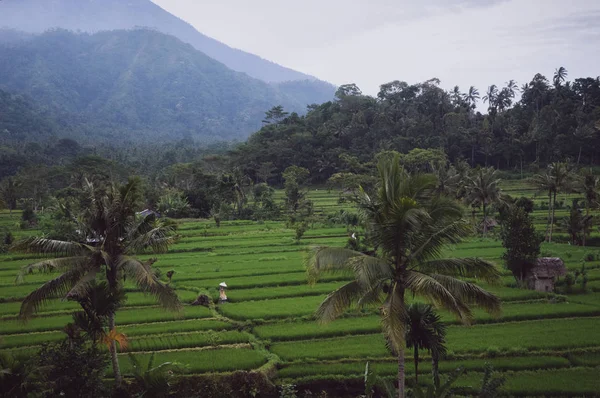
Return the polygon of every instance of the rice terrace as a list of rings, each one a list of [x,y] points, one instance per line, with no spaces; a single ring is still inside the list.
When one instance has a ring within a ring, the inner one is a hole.
[[[143,364],[155,353],[155,362],[177,362],[185,365],[186,374],[224,373],[240,370],[264,370],[273,376],[278,384],[302,387],[314,383],[326,385],[329,380],[361,384],[367,363],[378,376],[393,378],[397,371],[397,362],[385,345],[377,309],[350,310],[333,322],[320,325],[314,318],[315,310],[327,295],[351,279],[347,274],[333,274],[322,277],[312,286],[308,284],[304,263],[307,248],[311,246],[344,246],[349,238],[349,227],[326,218],[352,206],[348,203],[338,204],[339,193],[322,188],[310,190],[308,195],[322,221],[315,221],[298,243],[284,222],[222,221],[218,228],[212,220],[183,220],[178,223],[179,240],[166,253],[154,256],[163,281],[172,270],[171,284],[184,305],[180,312],[173,313],[157,307],[155,299],[135,290],[134,284],[127,285],[127,304],[116,316],[117,329],[128,337],[128,344],[118,355],[124,377],[131,376],[131,363],[126,356],[131,353]],[[473,326],[460,325],[450,313],[441,312],[441,318],[448,323],[446,357],[440,362],[440,372],[445,375],[462,365],[467,371],[454,385],[467,393],[478,391],[485,362],[506,377],[505,391],[512,395],[592,395],[600,390],[598,367],[600,363],[600,252],[592,247],[571,246],[565,233],[554,234],[560,243],[543,243],[543,256],[563,258],[568,272],[573,274],[585,267],[588,293],[582,293],[578,283],[559,294],[517,288],[511,273],[502,267],[503,246],[492,231],[489,237],[472,237],[444,249],[449,257],[479,257],[494,262],[502,272],[501,284],[494,285],[480,284],[502,300],[502,315],[496,318],[476,309]],[[26,325],[16,319],[23,298],[41,283],[57,274],[34,273],[26,276],[21,284],[15,284],[15,276],[22,267],[37,260],[30,255],[20,256],[8,253],[3,255],[0,263],[2,311],[1,348],[4,353],[35,355],[41,344],[63,340],[63,328],[79,305],[59,298],[48,301]],[[532,214],[537,229],[544,230],[548,212],[541,208],[544,197],[534,196],[534,190],[521,180],[509,180],[502,183],[505,192],[516,197],[527,196],[534,199],[535,209]],[[228,303],[218,304],[218,288],[221,281],[228,283]],[[2,225],[10,227],[21,215],[17,212],[1,214]],[[214,299],[209,307],[190,305],[202,293]],[[407,350],[406,377],[413,378],[414,366]],[[432,366],[425,359],[418,369],[425,379]],[[16,231],[15,238],[37,234],[36,230]],[[568,216],[568,209],[556,211],[556,218]],[[561,200],[570,201],[578,195],[569,193]]]
[[[271,0],[0,0],[0,398],[403,398],[600,397],[600,18],[600,0],[392,0],[275,1]]]

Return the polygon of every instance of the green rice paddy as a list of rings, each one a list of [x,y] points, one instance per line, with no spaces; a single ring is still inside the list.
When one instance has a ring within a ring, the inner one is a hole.
[[[165,280],[167,271],[175,271],[171,282],[185,306],[181,313],[169,313],[160,308],[152,297],[133,291],[128,292],[127,304],[116,316],[117,329],[129,337],[129,351],[144,363],[156,351],[155,363],[170,361],[182,364],[190,374],[257,369],[269,363],[277,370],[276,376],[280,382],[300,383],[312,379],[342,378],[361,379],[365,363],[369,359],[374,372],[382,376],[393,376],[397,370],[395,361],[385,346],[376,309],[348,313],[339,320],[323,325],[314,321],[313,312],[326,295],[349,279],[341,274],[324,278],[314,286],[308,286],[303,266],[304,251],[312,245],[345,246],[348,234],[343,226],[315,223],[298,244],[293,241],[294,232],[280,222],[224,221],[219,229],[208,220],[187,220],[179,226],[180,239],[167,254],[158,255],[156,265]],[[502,285],[484,287],[499,296],[504,303],[502,317],[494,318],[476,309],[474,325],[459,325],[451,315],[441,311],[442,318],[449,322],[448,343],[450,358],[441,362],[442,374],[462,365],[470,372],[456,383],[467,391],[477,391],[484,363],[489,362],[507,376],[506,392],[516,395],[592,395],[600,391],[600,259],[600,247],[578,247],[567,244],[566,233],[558,229],[555,236],[559,243],[543,244],[542,255],[562,257],[570,270],[580,270],[583,263],[588,271],[587,292],[560,296],[515,288],[513,278],[502,267],[503,248],[492,232],[488,238],[474,237],[446,249],[447,256],[485,258],[496,263],[504,275]],[[58,298],[47,303],[35,317],[25,324],[17,319],[21,300],[40,284],[56,275],[36,274],[27,276],[23,284],[15,285],[15,277],[21,267],[36,260],[12,253],[0,255],[0,350],[32,355],[45,343],[56,342],[63,338],[62,328],[72,320],[71,312],[78,309],[75,304]],[[537,229],[544,231],[548,211],[538,207],[548,200],[519,181],[508,181],[503,188],[511,195],[533,197],[537,207],[533,214]],[[352,207],[348,204],[338,205],[336,193],[320,189],[309,192],[318,213],[327,214]],[[201,293],[217,298],[219,282],[228,283],[230,302],[210,308],[188,305]],[[0,216],[0,225],[14,226],[20,215],[3,212]],[[132,372],[128,354],[122,351],[120,361],[124,374]],[[430,360],[424,351],[419,373],[430,372]],[[559,219],[568,215],[568,209],[560,208],[555,216]],[[413,362],[407,357],[407,374],[414,374]],[[17,236],[31,235],[37,231],[14,231]],[[568,206],[573,195],[560,198]]]

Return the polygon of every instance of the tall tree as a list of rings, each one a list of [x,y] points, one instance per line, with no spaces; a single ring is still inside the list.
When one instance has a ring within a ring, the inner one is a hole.
[[[545,235],[545,240],[548,241],[550,240],[550,230],[553,225],[552,215],[553,199],[553,193],[557,190],[556,183],[555,179],[547,168],[546,170],[540,173],[533,176],[529,181],[530,184],[537,189],[538,192],[542,192],[547,193],[548,197],[548,208],[547,225]]]
[[[552,163],[549,167],[550,173],[556,185],[553,194],[551,225],[548,242],[552,242],[553,225],[555,221],[555,212],[556,208],[557,194],[562,192],[569,193],[573,191],[574,187],[574,176],[568,163],[561,162],[557,163]]]
[[[515,93],[518,89],[518,86],[516,81],[512,79],[507,82],[506,83],[506,88],[508,95],[509,93],[509,98],[513,98],[515,97]]]
[[[491,168],[481,168],[474,171],[472,175],[467,177],[466,186],[467,195],[466,200],[471,206],[482,207],[483,213],[483,235],[486,236],[488,228],[488,210],[490,205],[502,202],[502,192],[499,186],[501,180],[497,175],[497,170]]]
[[[589,215],[590,209],[596,209],[600,203],[600,177],[594,175],[591,170],[583,173],[580,185],[579,190],[584,196],[585,200],[586,211],[586,215]]]
[[[561,84],[565,82],[568,75],[568,71],[562,66],[556,69],[553,77],[553,81],[554,85],[557,89],[561,87]]]
[[[469,227],[463,216],[463,209],[456,200],[432,194],[436,186],[435,176],[422,174],[409,175],[399,165],[398,155],[383,158],[378,162],[379,180],[377,191],[372,195],[362,191],[357,201],[365,221],[365,227],[376,249],[373,256],[342,248],[317,247],[312,250],[307,260],[308,280],[314,283],[323,272],[351,272],[355,279],[328,295],[318,308],[316,315],[322,321],[330,321],[340,316],[349,307],[355,306],[378,305],[381,312],[382,328],[391,346],[398,355],[398,396],[404,398],[406,326],[408,321],[405,293],[409,291],[452,313],[463,323],[469,323],[473,317],[469,304],[477,304],[490,313],[497,315],[500,311],[500,300],[494,295],[472,283],[455,277],[475,277],[492,282],[499,280],[499,273],[493,264],[481,259],[471,258],[441,258],[442,248],[448,243],[456,242],[467,233]]]
[[[491,114],[491,111],[495,109],[498,95],[498,89],[496,85],[492,85],[490,86],[489,86],[485,96],[483,98],[484,103],[488,102],[488,110]]]
[[[506,268],[510,270],[518,284],[522,284],[530,268],[534,266],[536,260],[540,252],[540,246],[543,239],[536,231],[532,220],[524,207],[520,207],[518,203],[506,208],[501,217],[501,224],[500,235],[503,246],[506,250],[502,257],[505,263]]]
[[[266,124],[277,124],[281,122],[285,117],[289,115],[289,113],[284,111],[284,109],[282,105],[278,105],[273,107],[265,113],[265,118],[262,122]]]
[[[470,87],[467,93],[463,94],[463,98],[473,110],[476,106],[477,101],[480,99],[479,91],[473,86],[470,86]]]
[[[88,193],[86,211],[82,216],[83,222],[79,227],[81,237],[80,241],[60,241],[37,237],[27,238],[15,245],[14,249],[22,252],[39,254],[56,257],[23,267],[19,276],[20,281],[25,275],[40,271],[61,271],[61,275],[47,282],[32,292],[23,300],[19,314],[20,318],[27,320],[48,301],[56,297],[73,298],[80,299],[91,291],[90,287],[98,279],[106,281],[109,290],[116,294],[122,289],[123,281],[125,277],[136,283],[140,290],[156,297],[159,303],[168,309],[178,310],[182,307],[174,290],[160,281],[152,266],[155,260],[141,261],[133,257],[138,252],[149,250],[156,252],[165,252],[174,239],[171,228],[166,226],[152,215],[141,218],[135,215],[140,200],[141,184],[139,179],[132,179],[122,187],[112,184],[105,189],[99,189],[90,184],[86,187]],[[122,380],[117,356],[116,342],[113,338],[109,346],[116,386],[119,386]],[[109,336],[115,336],[115,311],[108,314]]]
[[[10,215],[12,216],[12,211],[16,209],[17,205],[18,194],[17,189],[18,191],[19,183],[12,177],[7,177],[0,185],[0,193],[2,197],[2,200],[6,206],[9,210]]]
[[[561,222],[562,227],[570,236],[572,245],[577,245],[581,243],[584,247],[586,243],[586,238],[590,233],[593,226],[593,215],[583,215],[577,199],[574,199],[570,211],[569,216],[563,218]]]
[[[446,328],[439,315],[435,313],[434,308],[430,305],[422,303],[413,303],[407,307],[408,322],[406,334],[406,344],[407,348],[413,348],[413,354],[415,369],[415,383],[418,383],[418,374],[419,350],[427,350],[431,352],[432,358],[432,372],[434,384],[439,387],[439,375],[438,366],[440,357],[445,354],[446,350],[445,344]]]
[[[464,95],[464,94],[461,93],[460,90],[459,86],[454,86],[453,91],[452,89],[451,95],[452,101],[454,105],[459,106],[461,105]]]

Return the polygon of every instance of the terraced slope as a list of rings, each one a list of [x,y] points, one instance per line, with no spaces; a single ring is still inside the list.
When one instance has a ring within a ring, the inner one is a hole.
[[[168,313],[157,307],[153,299],[133,290],[129,292],[127,306],[117,314],[118,329],[128,335],[131,343],[129,350],[144,360],[157,351],[157,361],[176,361],[187,365],[191,373],[226,372],[238,369],[277,368],[278,382],[303,384],[318,379],[342,378],[360,380],[368,359],[377,374],[393,377],[396,371],[395,361],[385,347],[376,310],[349,313],[342,319],[322,326],[313,320],[313,312],[326,294],[341,285],[349,277],[335,274],[312,286],[307,285],[303,267],[303,253],[309,245],[345,245],[347,233],[344,227],[315,224],[298,245],[294,241],[292,232],[279,222],[224,222],[220,229],[207,221],[186,221],[180,227],[181,238],[169,253],[159,256],[156,265],[164,274],[173,269],[172,282],[183,302],[191,303],[200,292],[217,297],[219,282],[226,281],[229,286],[230,303],[207,308],[186,305],[181,314]],[[588,293],[560,296],[513,288],[512,276],[506,273],[501,286],[485,286],[504,301],[503,316],[495,319],[476,309],[476,323],[469,327],[460,325],[448,314],[441,314],[450,324],[448,338],[449,358],[442,362],[441,369],[444,373],[462,364],[470,371],[457,384],[477,390],[484,362],[489,362],[508,376],[506,392],[517,395],[592,395],[600,391],[600,291],[600,263],[596,249],[554,243],[543,245],[543,254],[563,257],[569,269],[579,270],[584,259],[588,272]],[[20,299],[52,275],[30,275],[21,286],[13,284],[18,268],[34,260],[10,254],[0,255],[0,350],[31,355],[44,343],[60,340],[62,327],[71,319],[70,314],[76,307],[70,302],[54,299],[28,324],[16,321]],[[449,248],[447,255],[485,257],[501,265],[502,246],[491,237],[487,239],[474,238]],[[310,193],[322,213],[338,211],[337,194],[321,190]],[[0,226],[13,226],[18,216],[0,213]],[[426,352],[418,371],[426,374],[431,370]],[[546,212],[540,210],[533,214],[543,230]],[[531,195],[523,185],[516,184],[510,191]],[[129,361],[123,356],[121,362],[125,375],[131,371]],[[407,371],[411,375],[415,372],[409,361]],[[16,231],[21,236],[36,231]]]

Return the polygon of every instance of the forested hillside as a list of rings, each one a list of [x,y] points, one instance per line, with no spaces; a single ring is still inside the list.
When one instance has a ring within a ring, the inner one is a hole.
[[[49,115],[45,115],[26,99],[18,95],[13,95],[7,92],[0,90],[0,130],[3,143],[15,141],[35,141],[48,138],[58,132],[58,128]]]
[[[40,33],[53,28],[62,28],[75,31],[90,32],[141,27],[149,27],[174,36],[187,43],[230,68],[266,82],[282,82],[294,80],[309,80],[309,85],[317,92],[332,87],[328,83],[320,81],[313,77],[279,65],[249,53],[230,47],[199,32],[189,24],[164,10],[149,0],[105,0],[101,1],[87,0],[5,0],[0,2],[0,27],[6,27],[33,33]],[[320,102],[314,99],[308,103]]]
[[[247,165],[246,172],[255,177],[257,165],[270,161],[274,174],[281,173],[287,166],[296,165],[309,168],[313,182],[323,182],[336,172],[353,170],[353,166],[348,164],[348,154],[363,162],[369,161],[378,151],[391,150],[406,153],[416,148],[442,150],[452,162],[463,158],[472,165],[492,165],[498,168],[519,170],[533,163],[538,166],[566,159],[581,165],[597,165],[600,161],[597,151],[600,146],[600,78],[576,78],[568,81],[566,68],[559,68],[551,78],[537,74],[519,89],[513,80],[502,87],[492,85],[481,94],[474,86],[463,92],[457,87],[449,92],[440,88],[437,79],[415,84],[398,81],[383,84],[376,98],[365,95],[354,85],[341,86],[336,95],[336,100],[312,108],[306,116],[282,115],[272,123],[265,126],[238,149],[234,156],[234,163]],[[486,115],[476,111],[476,105],[482,101],[488,107]]]
[[[303,83],[288,83],[275,86],[233,71],[199,51],[171,36],[147,29],[138,29],[129,31],[115,31],[92,34],[77,34],[61,30],[54,30],[28,40],[14,40],[0,47],[0,88],[13,93],[25,94],[33,101],[50,110],[78,132],[80,140],[90,143],[113,141],[173,140],[188,137],[203,142],[221,140],[242,139],[259,128],[265,110],[280,104],[287,109],[302,112],[314,97]],[[329,94],[326,89],[316,96],[322,101],[332,97],[333,88]]]

